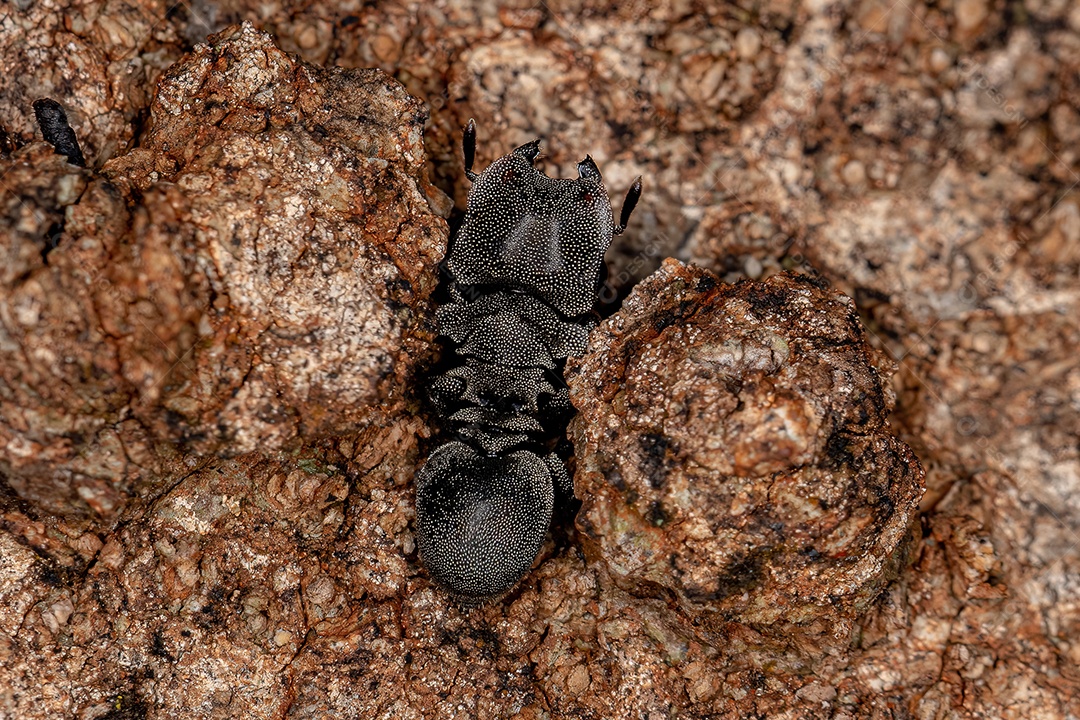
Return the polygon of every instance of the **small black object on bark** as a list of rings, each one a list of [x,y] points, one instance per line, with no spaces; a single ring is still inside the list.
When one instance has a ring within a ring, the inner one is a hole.
[[[64,155],[70,164],[86,168],[86,162],[75,134],[68,121],[66,113],[58,102],[49,98],[42,98],[32,103],[38,125],[41,129],[44,139],[52,145],[58,154]]]

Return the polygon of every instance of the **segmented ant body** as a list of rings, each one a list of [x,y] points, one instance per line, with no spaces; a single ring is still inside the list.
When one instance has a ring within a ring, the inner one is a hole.
[[[451,301],[438,310],[439,329],[454,345],[462,364],[436,378],[429,387],[429,398],[456,439],[438,446],[416,476],[418,546],[422,562],[439,582],[462,599],[476,601],[494,597],[512,588],[534,563],[552,518],[556,488],[570,496],[573,490],[562,460],[550,448],[564,434],[572,409],[560,372],[567,357],[582,355],[595,317],[593,310],[603,277],[605,253],[614,235],[622,233],[641,194],[640,176],[629,188],[617,226],[598,167],[588,156],[579,163],[576,180],[550,178],[532,166],[539,152],[539,139],[521,146],[477,174],[472,171],[475,148],[475,124],[470,120],[463,137],[466,175],[473,183],[463,224],[452,244],[446,261]]]

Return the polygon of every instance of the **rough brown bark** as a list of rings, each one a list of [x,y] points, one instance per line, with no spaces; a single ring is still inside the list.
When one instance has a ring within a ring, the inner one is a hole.
[[[820,3],[734,6],[521,4],[521,8],[432,5],[67,0],[54,4],[15,2],[0,12],[0,651],[0,717],[521,717],[1064,718],[1080,714],[1080,584],[1077,579],[1080,406],[1079,237],[1080,15],[1066,3]],[[540,133],[559,168],[591,152],[614,189],[643,173],[647,191],[601,297],[612,303],[669,254],[692,260],[735,286],[700,284],[707,272],[668,264],[602,326],[573,378],[581,515],[562,521],[528,579],[498,605],[456,608],[416,564],[411,482],[431,432],[415,398],[434,351],[430,307],[451,204],[427,179],[463,204],[458,128],[472,115],[480,126],[479,165]],[[35,135],[31,102],[44,95],[64,104],[92,169],[69,166]],[[264,28],[233,27],[186,55],[192,44],[242,19]],[[915,513],[920,473],[906,442],[925,466],[926,495]]]
[[[750,626],[777,646],[790,645],[815,658],[836,643],[849,644],[852,621],[861,616],[907,559],[910,526],[922,492],[923,469],[908,447],[891,435],[886,425],[893,398],[885,383],[894,368],[869,347],[852,302],[813,278],[791,274],[723,286],[711,272],[670,262],[636,287],[620,311],[592,334],[588,356],[568,372],[572,400],[581,411],[572,424],[577,468],[574,491],[584,501],[576,520],[591,559],[606,570],[617,585],[640,597],[675,595],[681,611],[699,623],[712,644],[722,644],[732,622]]]

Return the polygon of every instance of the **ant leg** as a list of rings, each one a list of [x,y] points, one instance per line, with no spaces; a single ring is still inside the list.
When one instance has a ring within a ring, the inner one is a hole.
[[[478,176],[472,169],[474,161],[476,140],[476,136],[475,121],[470,118],[464,129],[462,142],[465,165],[465,175],[471,181],[475,181]]]
[[[614,228],[613,235],[619,235],[624,231],[642,193],[642,181],[641,176],[638,176],[628,190],[621,211],[619,224]]]

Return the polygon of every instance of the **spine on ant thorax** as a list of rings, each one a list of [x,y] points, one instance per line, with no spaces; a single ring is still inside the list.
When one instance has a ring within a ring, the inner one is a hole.
[[[597,167],[588,156],[578,164],[578,179],[549,178],[532,166],[539,151],[538,140],[521,146],[477,174],[471,171],[476,130],[470,122],[465,135],[466,174],[473,183],[464,220],[446,259],[451,301],[437,310],[439,333],[450,340],[460,363],[431,382],[428,394],[445,427],[457,438],[437,446],[416,476],[417,542],[422,562],[439,582],[464,600],[482,600],[509,590],[530,568],[540,549],[551,518],[556,486],[573,493],[563,462],[549,447],[564,434],[572,409],[560,374],[566,358],[584,353],[603,268],[603,256],[613,236],[621,232],[640,194],[640,177],[629,190],[618,227]]]

